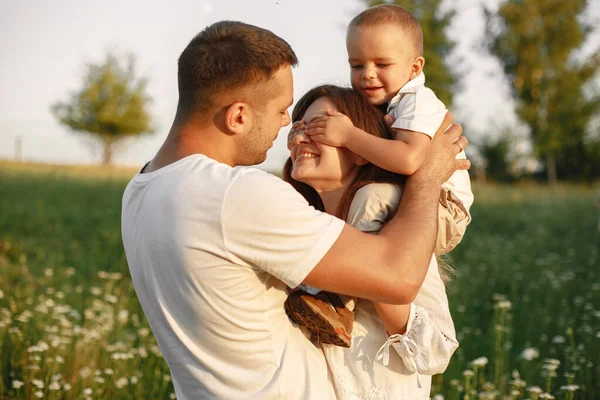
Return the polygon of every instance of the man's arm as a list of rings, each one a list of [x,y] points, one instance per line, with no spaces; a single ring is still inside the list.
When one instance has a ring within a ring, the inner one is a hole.
[[[366,234],[346,225],[336,241],[325,255],[306,277],[303,283],[326,290],[335,292],[393,304],[404,304],[412,302],[423,282],[434,247],[437,230],[439,196],[441,185],[456,169],[469,169],[470,161],[455,159],[460,147],[453,143],[458,139],[463,149],[467,146],[467,139],[460,136],[462,130],[459,125],[454,125],[446,131],[452,120],[452,114],[448,113],[433,139],[425,162],[407,181],[398,211],[377,236]]]

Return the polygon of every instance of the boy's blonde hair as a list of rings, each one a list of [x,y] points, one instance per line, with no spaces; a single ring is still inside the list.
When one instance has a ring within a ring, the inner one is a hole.
[[[421,26],[418,20],[406,9],[400,6],[391,4],[384,4],[371,7],[363,11],[352,19],[348,27],[348,32],[354,29],[358,29],[363,28],[382,25],[393,25],[399,27],[412,41],[413,47],[415,52],[414,56],[423,56],[423,35]]]

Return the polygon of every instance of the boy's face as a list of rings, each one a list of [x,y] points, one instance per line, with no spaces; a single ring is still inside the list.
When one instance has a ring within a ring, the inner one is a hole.
[[[351,83],[353,88],[361,93],[374,105],[380,105],[390,101],[407,82],[413,78],[411,70],[415,58],[410,41],[401,29],[392,25],[377,25],[370,27],[353,28],[348,33],[346,42],[349,62],[351,69]]]

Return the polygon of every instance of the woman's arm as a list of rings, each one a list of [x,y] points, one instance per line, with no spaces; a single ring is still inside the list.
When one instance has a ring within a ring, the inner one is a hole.
[[[411,309],[411,305],[395,305],[377,302],[373,302],[374,307],[379,317],[386,329],[387,335],[402,334],[406,333]]]

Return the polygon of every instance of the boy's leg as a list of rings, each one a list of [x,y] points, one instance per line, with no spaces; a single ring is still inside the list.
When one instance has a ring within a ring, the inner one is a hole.
[[[294,291],[288,297],[285,303],[285,308],[286,312],[292,321],[298,325],[306,327],[311,333],[320,343],[331,344],[343,347],[349,347],[351,342],[352,325],[354,320],[354,313],[346,307],[341,298],[335,293],[320,291],[315,295],[302,291]]]

